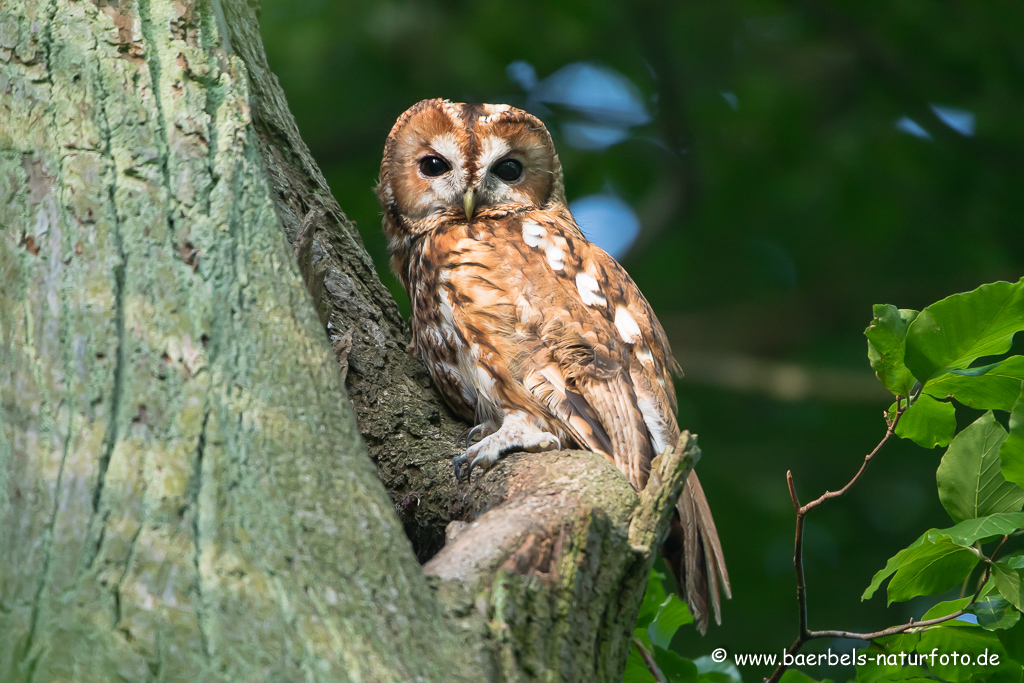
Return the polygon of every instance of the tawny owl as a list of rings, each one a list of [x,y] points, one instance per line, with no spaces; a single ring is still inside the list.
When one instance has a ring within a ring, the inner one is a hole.
[[[469,477],[474,467],[488,468],[506,453],[580,447],[608,456],[639,491],[647,483],[652,458],[679,439],[672,372],[677,370],[664,330],[632,279],[615,260],[585,238],[566,205],[561,167],[548,130],[538,118],[508,105],[471,105],[435,99],[420,102],[400,116],[386,142],[377,193],[384,210],[383,226],[395,271],[412,300],[412,351],[420,356],[452,409],[471,423],[482,438],[454,461],[458,478]],[[707,627],[709,599],[719,621],[719,588],[729,596],[729,582],[715,525],[698,479],[692,472],[677,506],[679,517],[674,528],[685,558],[674,569],[682,575],[690,605],[702,633]]]

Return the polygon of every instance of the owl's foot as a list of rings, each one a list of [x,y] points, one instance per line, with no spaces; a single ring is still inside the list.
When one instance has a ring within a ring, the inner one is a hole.
[[[504,456],[513,452],[538,452],[561,449],[561,441],[557,436],[539,428],[531,418],[521,413],[509,413],[498,430],[467,449],[465,453],[457,457],[452,461],[458,481],[468,481],[474,468],[481,467],[485,471],[491,468]]]

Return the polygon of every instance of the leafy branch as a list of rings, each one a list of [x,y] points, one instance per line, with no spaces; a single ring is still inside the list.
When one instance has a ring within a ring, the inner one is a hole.
[[[826,638],[839,638],[869,641],[900,634],[915,628],[924,628],[953,620],[967,613],[977,601],[990,578],[994,557],[1009,537],[1005,534],[990,558],[984,556],[987,566],[970,601],[963,607],[943,616],[916,621],[912,619],[907,623],[868,633],[837,630],[812,630],[808,628],[806,587],[803,565],[803,537],[804,519],[808,511],[827,500],[844,495],[861,476],[868,465],[894,433],[897,422],[905,410],[906,406],[898,409],[894,419],[890,421],[885,435],[876,447],[866,456],[859,470],[843,488],[834,492],[829,491],[808,504],[801,506],[798,499],[791,471],[787,471],[787,481],[796,516],[794,563],[796,568],[797,590],[800,618],[800,631],[798,637],[786,651],[791,657],[799,652],[803,646],[812,640]],[[777,683],[788,668],[784,660],[765,681],[769,683]]]
[[[792,472],[787,472],[787,483],[795,514],[794,560],[800,632],[767,682],[779,683],[790,666],[801,664],[798,653],[812,639],[839,638],[871,642],[867,649],[884,655],[911,652],[929,656],[927,667],[866,657],[856,662],[858,683],[893,683],[926,680],[965,680],[956,657],[951,665],[935,659],[933,653],[959,651],[960,656],[985,657],[987,665],[971,674],[971,681],[1020,680],[1024,669],[1024,551],[998,557],[1008,540],[1024,528],[1024,355],[1009,355],[1015,333],[1024,329],[1024,278],[1015,283],[997,282],[944,299],[918,312],[887,305],[874,307],[874,317],[866,332],[869,359],[877,377],[896,399],[885,414],[886,432],[845,486],[801,505]],[[857,483],[894,435],[927,449],[946,447],[936,472],[938,498],[954,523],[950,528],[928,530],[893,557],[874,576],[861,597],[866,601],[885,583],[889,603],[940,594],[968,582],[980,563],[985,563],[972,595],[935,604],[921,618],[870,633],[809,628],[807,583],[803,561],[805,520],[809,512],[831,499],[842,497]],[[637,622],[624,678],[624,683],[742,683],[736,664],[705,657],[686,659],[671,646],[677,629],[693,620],[684,604],[663,586],[664,575],[653,569]],[[986,412],[957,432],[957,405]],[[1007,412],[1009,429],[994,415]],[[792,670],[786,679],[809,680]],[[976,623],[958,619],[966,615],[976,618]],[[989,553],[982,546],[998,541]]]
[[[800,633],[766,683],[778,683],[804,644],[819,638],[841,638],[871,641],[877,646],[920,647],[919,652],[957,641],[968,628],[976,646],[1001,653],[1004,663],[997,670],[1019,676],[1024,669],[1024,649],[1015,645],[1024,633],[1004,635],[1021,620],[1024,556],[1014,554],[1003,560],[995,559],[1009,537],[1024,527],[1024,366],[1023,356],[1014,356],[973,368],[976,359],[1008,353],[1014,334],[1024,328],[1024,279],[1016,283],[998,282],[942,300],[920,312],[876,305],[874,319],[867,329],[868,356],[879,380],[895,395],[896,401],[886,414],[887,432],[846,485],[801,506],[792,473],[787,471],[787,484],[796,515],[794,553]],[[986,565],[973,596],[935,605],[923,618],[870,633],[809,629],[806,580],[803,563],[804,524],[807,513],[827,501],[845,495],[894,435],[911,440],[925,448],[948,446],[936,473],[939,499],[956,524],[948,529],[931,529],[895,556],[873,578],[861,599],[868,599],[889,578],[889,603],[940,593],[967,580],[980,561]],[[964,406],[988,411],[957,434],[953,399]],[[877,668],[888,682],[922,676],[920,667]],[[1011,412],[1007,431],[994,416],[996,410]],[[981,551],[982,543],[1002,538],[988,556]],[[954,621],[968,613],[977,617],[977,624]],[[858,680],[872,681],[871,672],[863,673],[858,663]],[[939,665],[932,664],[932,673],[946,679]],[[998,673],[994,667],[983,678]]]
[[[811,631],[808,626],[807,593],[803,559],[804,524],[807,513],[828,500],[842,496],[861,478],[868,466],[895,433],[896,428],[908,405],[898,401],[895,416],[891,419],[887,418],[888,426],[884,436],[871,452],[866,455],[860,467],[847,484],[837,491],[827,491],[816,499],[804,505],[800,504],[792,471],[787,471],[787,484],[796,515],[794,551],[794,560],[797,588],[797,596],[799,611],[799,636],[787,650],[787,654],[794,655],[809,641],[818,638],[828,637],[833,632],[823,631]],[[779,664],[770,677],[766,679],[766,683],[777,683],[789,666],[784,662]],[[909,625],[900,630],[905,630]]]

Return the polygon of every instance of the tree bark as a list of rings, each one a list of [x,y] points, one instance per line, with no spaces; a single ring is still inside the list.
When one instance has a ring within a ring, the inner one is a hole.
[[[405,354],[405,325],[302,141],[264,57],[254,7],[243,0],[0,1],[0,612],[0,680],[518,680],[543,679],[618,680],[648,569],[679,489],[698,452],[692,439],[657,460],[653,482],[639,499],[611,465],[590,452],[513,456],[469,487],[458,487],[449,467],[461,425],[447,413],[420,366]],[[477,518],[473,524],[444,544],[444,526],[455,518]]]

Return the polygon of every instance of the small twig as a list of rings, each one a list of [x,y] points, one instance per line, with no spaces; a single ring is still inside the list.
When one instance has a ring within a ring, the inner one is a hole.
[[[863,633],[835,630],[810,631],[807,640],[823,638],[842,638],[867,641],[898,634],[903,633],[915,628],[924,628],[955,619],[967,612],[968,608],[974,604],[973,600],[963,608],[945,616],[917,622],[911,620],[907,623],[870,633]]]
[[[633,642],[644,660],[645,664],[657,683],[668,683],[660,669],[655,662],[653,657],[646,649],[638,637],[634,637]]]
[[[798,641],[802,644],[808,629],[807,604],[805,592],[806,588],[804,574],[802,545],[803,546],[804,509],[800,504],[796,491],[794,479],[791,471],[787,471],[787,483],[796,514],[796,527],[794,549],[794,563],[797,582],[797,597],[799,609],[799,636]]]
[[[985,558],[988,564],[970,601],[962,608],[948,615],[921,621],[915,621],[911,619],[908,623],[871,633],[862,633],[833,630],[812,631],[808,633],[809,639],[824,638],[844,638],[862,640],[872,640],[905,632],[913,628],[923,628],[955,619],[964,614],[976,603],[991,574],[991,559]],[[993,552],[993,558],[1008,538],[1004,536],[1000,543]]]
[[[866,470],[868,466],[894,434],[899,421],[906,410],[909,404],[901,404],[901,399],[897,398],[897,410],[894,418],[888,425],[885,435],[872,451],[866,455],[859,469],[850,481],[838,491],[826,491],[823,495],[798,509],[798,514],[806,515],[808,511],[818,506],[827,500],[842,496],[857,482]]]
[[[912,629],[924,628],[953,620],[967,613],[970,608],[975,604],[990,577],[991,569],[990,563],[981,578],[978,587],[968,604],[962,608],[948,615],[921,621],[915,621],[911,619],[908,623],[869,633],[864,633],[836,630],[803,631],[797,639],[787,650],[788,655],[795,655],[809,640],[825,638],[840,638],[869,641],[906,632]],[[777,683],[789,666],[781,663],[769,678],[765,679],[765,683]],[[1004,536],[1000,544],[993,553],[993,557],[1008,537]]]
[[[806,586],[803,563],[803,549],[804,521],[808,512],[828,500],[842,496],[861,478],[868,466],[894,434],[901,417],[910,405],[909,398],[905,404],[901,398],[897,398],[896,412],[891,422],[886,413],[887,427],[885,435],[870,453],[866,455],[859,469],[844,487],[836,491],[827,491],[818,498],[801,506],[796,490],[792,471],[787,471],[787,484],[796,516],[795,524],[794,563],[797,585],[797,595],[799,614],[799,635],[786,652],[791,655],[796,654],[809,640],[827,637],[843,637],[866,640],[902,632],[916,626],[929,625],[955,618],[964,612],[926,622],[910,623],[873,634],[858,634],[835,631],[811,631],[808,627],[808,620]],[[788,667],[781,662],[769,678],[765,679],[766,683],[777,683]],[[986,582],[988,577],[988,568],[985,575]]]
[[[988,564],[970,601],[963,608],[945,616],[917,622],[913,621],[872,633],[862,633],[834,630],[808,630],[806,588],[802,557],[804,520],[807,512],[826,500],[844,495],[862,475],[869,464],[895,432],[898,422],[910,403],[902,405],[898,398],[896,413],[881,441],[865,458],[860,468],[851,480],[839,491],[827,492],[817,499],[805,505],[800,505],[791,471],[787,471],[787,483],[796,515],[794,556],[797,584],[797,596],[800,613],[800,627],[798,637],[787,650],[787,654],[794,655],[810,640],[824,638],[844,638],[862,640],[872,640],[905,632],[917,628],[923,628],[955,619],[964,614],[976,603],[991,574],[991,559],[984,558]],[[789,666],[782,662],[765,681],[769,683],[777,683]],[[992,555],[996,555],[1008,539],[1008,535],[1002,538]]]

